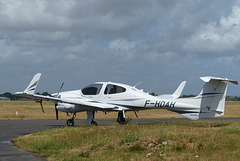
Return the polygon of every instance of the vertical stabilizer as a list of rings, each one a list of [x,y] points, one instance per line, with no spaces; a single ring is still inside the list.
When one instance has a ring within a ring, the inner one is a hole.
[[[230,80],[226,78],[222,78],[212,77],[206,76],[208,77],[199,77],[205,82],[206,82],[199,95],[195,97],[185,98],[178,99],[180,106],[180,108],[168,109],[171,111],[193,120],[197,120],[201,118],[215,117],[224,115],[225,105],[225,101],[227,90],[228,85],[224,82],[230,82],[234,84],[238,84],[238,82],[233,80]]]
[[[201,99],[200,108],[200,113],[199,117],[202,118],[213,117],[220,116],[224,115],[225,103],[226,94],[227,90],[227,84],[221,80],[212,78],[214,79],[211,79],[207,82],[205,84],[201,92],[198,97],[202,98]]]

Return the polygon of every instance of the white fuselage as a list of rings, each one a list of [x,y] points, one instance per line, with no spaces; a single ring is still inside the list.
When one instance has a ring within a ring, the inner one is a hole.
[[[131,86],[123,84],[108,82],[97,82],[81,90],[68,91],[59,93],[59,96],[61,99],[76,100],[92,101],[93,100],[96,102],[108,104],[116,106],[118,108],[110,109],[97,109],[93,107],[77,105],[73,104],[63,103],[58,103],[57,110],[64,112],[69,112],[94,111],[123,111],[121,110],[130,111],[135,111],[147,109],[159,108],[168,109],[183,108],[187,108],[194,109],[196,106],[191,103],[186,101],[182,102],[182,99],[176,98],[166,98],[156,97],[144,92],[143,91]],[[97,84],[101,86],[98,86],[97,92],[89,93],[85,92],[87,88],[93,88],[91,87]],[[116,86],[120,89],[118,90],[120,91],[110,92],[109,86],[111,87]]]

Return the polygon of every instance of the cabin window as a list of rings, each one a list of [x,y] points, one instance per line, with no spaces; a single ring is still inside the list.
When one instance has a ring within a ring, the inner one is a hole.
[[[84,96],[85,95],[98,95],[102,87],[102,84],[92,84],[88,86],[81,90]]]
[[[108,84],[105,89],[104,92],[104,94],[113,94],[125,92],[127,90],[124,88],[116,85],[110,84]]]

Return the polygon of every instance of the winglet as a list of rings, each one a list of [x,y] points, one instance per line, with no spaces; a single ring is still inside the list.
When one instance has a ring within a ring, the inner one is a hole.
[[[168,94],[157,96],[156,95],[157,98],[166,99],[170,99],[174,98],[175,99],[180,97],[183,90],[185,86],[186,82],[187,81],[185,81],[181,82],[181,83],[173,94]]]
[[[26,89],[25,89],[23,93],[33,95],[35,91],[38,84],[39,80],[41,76],[41,73],[37,73],[33,78]]]

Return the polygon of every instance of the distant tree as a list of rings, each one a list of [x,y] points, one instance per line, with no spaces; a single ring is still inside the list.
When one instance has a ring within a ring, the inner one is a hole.
[[[148,93],[153,96],[157,96],[158,95],[153,92],[150,92],[152,93]]]
[[[1,95],[2,97],[6,97],[10,99],[11,100],[16,100],[18,97],[15,95],[13,95],[9,92],[7,92]]]
[[[182,95],[181,98],[182,98],[195,97],[196,95],[191,94],[189,95]]]
[[[227,96],[226,99],[226,101],[240,101],[240,97],[238,96]]]
[[[40,95],[48,96],[52,96],[47,92],[44,92]]]

